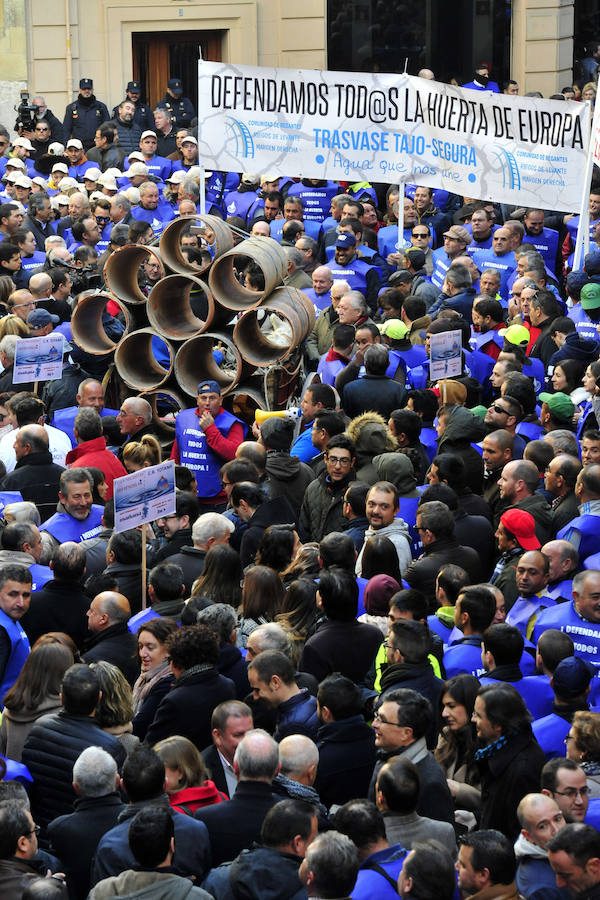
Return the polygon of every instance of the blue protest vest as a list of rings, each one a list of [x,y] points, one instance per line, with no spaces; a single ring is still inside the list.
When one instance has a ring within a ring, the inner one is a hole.
[[[17,491],[4,491],[0,493],[0,515],[2,515],[5,507],[11,503],[20,502],[23,500],[21,492]]]
[[[198,489],[198,496],[202,498],[208,498],[216,496],[221,490],[221,483],[219,477],[219,471],[224,463],[212,451],[206,441],[206,436],[199,426],[196,407],[179,412],[176,418],[175,427],[175,433],[180,460],[180,464],[189,468],[195,473]],[[215,425],[225,438],[236,421],[241,423],[239,419],[224,409],[215,419]]]
[[[305,288],[301,291],[310,299],[314,306],[316,315],[318,318],[319,313],[331,305],[331,296],[330,291],[317,295],[314,288]]]
[[[430,631],[440,637],[445,644],[447,643],[451,630],[451,629],[442,622],[436,614],[430,614],[427,618],[427,624]]]
[[[356,257],[345,267],[339,265],[334,261],[328,266],[334,279],[347,281],[351,289],[359,291],[365,296],[367,292],[367,273],[371,270],[377,268]]]
[[[550,713],[544,717],[534,721],[532,726],[533,734],[535,738],[545,754],[547,760],[554,758],[563,757],[565,752],[565,746],[564,741],[571,728],[570,722],[555,713]]]
[[[398,252],[398,225],[390,225],[380,228],[377,234],[378,251],[383,258],[387,260],[389,254]],[[407,246],[411,246],[411,241],[412,227],[404,229],[403,234],[404,241],[406,242]],[[432,239],[429,240],[431,245]]]
[[[529,440],[536,440],[542,438],[544,432],[543,428],[540,424],[528,422],[519,422],[516,427],[515,430],[517,434],[521,435]]]
[[[410,371],[415,367],[421,366],[426,359],[427,361],[427,355],[424,346],[417,345],[405,350],[397,350],[389,349],[390,365],[385,373],[393,378],[399,364],[402,363],[410,376]]]
[[[431,282],[441,291],[446,274],[451,264],[451,260],[442,247],[433,251],[432,255],[433,269],[431,277]]]
[[[300,197],[303,202],[303,219],[321,224],[329,214],[331,205],[331,199],[339,193],[340,189],[338,184],[328,180],[325,185],[319,186],[309,185],[305,185],[301,183],[293,184],[288,191],[288,197]]]
[[[573,600],[569,603],[558,604],[553,608],[544,610],[538,619],[533,633],[532,640],[536,644],[541,634],[548,629],[556,629],[569,634],[573,641],[576,655],[598,667],[600,663],[600,624],[596,624],[582,618],[577,612]]]
[[[308,236],[318,241],[320,232],[320,224],[317,222],[309,220],[303,220],[302,223],[304,226],[305,231]],[[271,233],[271,237],[281,243],[283,226],[287,223],[285,219],[276,219],[270,223]]]
[[[346,366],[339,360],[326,360],[326,355],[325,353],[318,364],[317,373],[321,379],[322,383],[334,386],[336,377]]]
[[[4,628],[9,638],[11,645],[11,652],[0,682],[0,703],[2,703],[6,693],[16,680],[30,652],[30,646],[27,636],[19,623],[11,619],[4,611],[0,609],[0,626]]]
[[[437,453],[437,432],[435,428],[423,427],[420,434],[420,441],[426,449],[427,453],[431,461]]]
[[[573,519],[555,535],[557,540],[567,540],[571,542],[575,531],[580,535],[580,541],[578,549],[580,561],[584,561],[588,557],[600,552],[600,517],[589,514],[584,514]]]
[[[216,205],[223,213],[224,209],[223,198],[226,193],[234,190],[239,185],[240,177],[237,173],[229,172],[213,171],[212,175],[207,179],[206,184],[205,192],[207,207],[210,205]]]
[[[53,580],[53,571],[48,567],[34,563],[28,567],[32,577],[32,592],[41,589],[48,581]]]
[[[463,350],[465,358],[465,373],[470,375],[478,381],[482,386],[488,380],[491,375],[495,362],[494,358],[476,349],[471,351]]]
[[[472,350],[477,350],[481,352],[486,352],[482,349],[490,343],[495,343],[501,350],[504,345],[504,337],[500,335],[498,331],[494,330],[490,330],[484,333],[478,332],[472,332],[469,342]]]
[[[131,212],[132,218],[141,221],[145,221],[150,224],[156,236],[161,234],[166,224],[174,219],[175,215],[171,207],[166,203],[159,203],[156,209],[152,210],[145,209],[140,206],[132,208]]]
[[[104,507],[93,504],[89,515],[84,521],[80,521],[65,512],[57,512],[48,520],[40,526],[40,531],[46,531],[60,543],[71,541],[78,543],[96,536],[102,529],[102,518]]]
[[[567,221],[566,226],[572,241],[574,248],[576,243],[580,220],[580,216],[575,216]],[[596,225],[600,222],[600,218],[589,222],[589,234],[590,240],[593,244],[594,239],[593,234]]]
[[[71,441],[73,448],[76,444],[73,428],[75,419],[80,411],[80,407],[75,406],[65,408],[56,410],[53,415],[52,426],[57,428],[68,436]],[[117,416],[119,411],[114,409],[104,408],[100,414],[101,417],[108,416]]]
[[[518,683],[517,688],[534,719],[539,719],[551,713],[553,708],[554,696],[550,683],[549,677],[544,675],[532,675],[524,678]]]
[[[448,648],[444,653],[443,662],[447,679],[465,673],[480,677],[484,671],[481,652],[481,635],[466,636]]]
[[[525,234],[522,243],[531,243],[543,258],[546,266],[554,273],[556,268],[556,256],[558,248],[558,231],[544,227],[540,235],[534,236]]]
[[[593,340],[597,340],[598,333],[596,329],[598,324],[589,320],[582,320],[581,320],[576,323],[576,332],[584,339]]]
[[[556,601],[549,597],[545,596],[541,597],[534,596],[529,598],[518,597],[506,617],[506,623],[518,628],[523,637],[527,637],[527,627],[531,617],[543,609],[552,607],[556,605]]]
[[[466,247],[466,253],[472,257],[474,253],[480,250],[488,250],[492,248],[493,244],[493,232],[488,238],[482,241],[472,239],[471,243]]]
[[[150,607],[149,607],[137,613],[128,620],[128,631],[136,635],[140,627],[155,618],[160,618],[161,616]]]
[[[576,434],[578,441],[580,441],[585,429],[585,424],[590,415],[593,414],[593,406],[591,400],[589,401],[585,401],[581,406],[582,411],[577,423]]]
[[[227,216],[238,216],[248,223],[250,210],[255,205],[257,198],[257,192],[253,191],[239,192],[237,189],[226,194],[223,201]]]
[[[6,767],[6,772],[5,779],[6,781],[13,780],[21,781],[22,783],[33,782],[33,779],[26,765],[13,760],[1,755],[0,756],[5,761]]]
[[[567,600],[572,598],[572,587],[573,579],[569,578],[562,580],[554,585],[547,585],[544,590],[544,595],[551,598],[558,602],[562,602],[560,598],[567,599]]]
[[[29,271],[43,265],[46,259],[46,254],[37,250],[29,256],[22,256],[22,270]]]

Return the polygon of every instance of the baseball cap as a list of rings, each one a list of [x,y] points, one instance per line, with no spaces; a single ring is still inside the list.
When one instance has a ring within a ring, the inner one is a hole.
[[[155,131],[151,130],[146,130],[142,133],[141,137],[141,141],[147,137],[152,137],[156,139],[156,135]]]
[[[567,275],[566,282],[569,289],[573,292],[580,291],[584,285],[588,283],[588,276],[586,272],[582,270],[573,270]]]
[[[197,146],[198,144],[197,140],[194,136],[190,135],[188,135],[183,138],[181,142],[182,144],[187,143],[191,143]]]
[[[144,162],[145,158],[141,151],[132,151],[129,155],[128,159],[130,163],[134,161]]]
[[[62,143],[57,141],[58,142],[52,142],[48,147],[48,154],[55,156],[64,156],[65,152],[65,147]]]
[[[502,330],[499,332],[502,337],[510,343],[519,346],[519,345],[528,344],[530,336],[528,329],[521,325],[510,325],[506,330]]]
[[[166,180],[167,182],[175,184],[180,184],[188,177],[187,173],[183,170],[175,170]]]
[[[68,166],[64,163],[58,162],[52,166],[52,172],[59,171],[64,172],[62,173],[68,174]]]
[[[117,190],[118,188],[117,184],[114,178],[105,172],[97,179],[97,182],[103,186],[113,190]]]
[[[61,181],[60,187],[61,191],[65,191],[73,188],[82,189],[77,191],[85,196],[85,189],[76,179],[66,176]]]
[[[567,420],[572,418],[575,408],[573,402],[569,396],[563,392],[549,393],[543,392],[538,395],[539,401],[546,404],[552,413],[554,413],[561,418]]]
[[[183,92],[182,80],[175,78],[171,78],[173,79],[169,79],[167,85],[170,90],[175,94],[181,95]]]
[[[243,173],[240,181],[244,184],[258,184],[260,180],[260,175],[251,173]]]
[[[595,250],[587,253],[584,258],[584,269],[588,275],[595,275],[600,274],[600,251]]]
[[[51,198],[51,202],[55,200],[56,206],[65,205],[63,206],[68,206],[69,202],[69,196],[64,194],[59,194]]]
[[[79,88],[82,89],[93,89],[93,80],[90,78],[81,78],[79,82]]]
[[[338,248],[351,248],[356,246],[356,241],[355,237],[353,233],[343,232],[338,235],[335,246]]]
[[[126,92],[141,93],[141,87],[140,82],[136,81],[129,81],[126,87]]]
[[[379,324],[378,326],[380,333],[385,335],[393,340],[400,340],[406,337],[408,330],[408,328],[404,322],[397,318],[395,319],[389,319]]]
[[[552,676],[552,685],[554,692],[564,699],[573,699],[585,693],[596,672],[594,666],[579,657],[572,656],[564,659],[558,664]]]
[[[33,184],[32,179],[27,176],[23,174],[19,174],[14,182],[15,186],[26,188],[31,188]]]
[[[106,199],[106,195],[101,191],[95,190],[89,195],[89,199],[92,201],[100,199]]]
[[[500,521],[506,530],[514,534],[522,548],[526,551],[540,549],[540,543],[535,534],[535,520],[531,513],[517,508],[507,509],[501,516]]]
[[[416,269],[421,269],[425,264],[426,257],[424,252],[417,248],[408,248],[404,254],[409,260],[412,266]]]
[[[29,139],[25,137],[19,137],[12,141],[13,147],[19,146],[28,150],[31,151],[34,149]]]
[[[71,147],[78,149],[83,149],[83,145],[81,141],[78,139],[71,139],[67,142],[66,147],[67,149]]]
[[[279,180],[280,175],[272,172],[260,175],[260,182],[262,183],[267,182],[271,183]]]
[[[96,182],[102,174],[100,169],[96,167],[90,167],[84,172],[83,177],[85,182],[86,180]]]
[[[444,237],[448,236],[461,242],[467,244],[471,243],[472,236],[466,228],[456,225],[452,225],[443,235]]]
[[[22,173],[19,171],[11,171],[4,174],[3,180],[10,183],[10,184],[14,185],[19,178],[22,177]],[[10,202],[14,203],[16,201],[12,200]]]
[[[146,176],[149,174],[149,170],[147,166],[143,163],[139,162],[134,162],[127,171],[127,174],[129,177],[134,176]]]
[[[198,386],[197,393],[198,395],[206,393],[221,393],[221,387],[216,381],[212,380],[206,380],[199,383]]]
[[[582,287],[580,296],[581,298],[581,305],[584,310],[591,309],[597,309],[600,305],[600,284],[593,282],[589,282]]]
[[[6,162],[6,166],[7,170],[10,167],[17,168],[25,172],[26,167],[23,161],[17,158],[8,158]]]
[[[122,192],[126,197],[132,205],[139,205],[140,201],[140,196],[139,189],[133,186],[130,186]]]
[[[56,326],[60,320],[58,316],[50,314],[46,309],[34,309],[27,315],[27,324],[36,329],[43,327],[51,323]]]
[[[31,181],[41,187],[45,191],[47,188],[47,183],[45,179],[41,176],[35,176]]]

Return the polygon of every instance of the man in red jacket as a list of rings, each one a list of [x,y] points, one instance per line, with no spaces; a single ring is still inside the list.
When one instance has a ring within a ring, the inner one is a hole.
[[[113,495],[113,480],[127,474],[123,465],[112,452],[107,449],[106,441],[103,435],[102,422],[101,418],[97,411],[90,407],[83,407],[75,418],[74,427],[74,434],[78,445],[67,454],[66,459],[67,467],[75,466],[81,467],[89,466],[101,469],[104,473],[107,487],[107,494],[105,499],[110,499]]]

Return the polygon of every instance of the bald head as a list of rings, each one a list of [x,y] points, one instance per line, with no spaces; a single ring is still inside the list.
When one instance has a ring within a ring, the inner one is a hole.
[[[279,746],[269,734],[261,729],[253,729],[247,733],[237,747],[234,758],[234,769],[240,781],[254,781],[265,782],[270,784],[279,770]]]
[[[14,446],[15,453],[17,460],[21,460],[22,458],[31,454],[48,452],[49,442],[48,435],[42,426],[35,424],[30,424],[19,429],[15,437]]]
[[[135,398],[128,398],[123,404],[131,414],[142,419],[144,426],[149,424],[152,420],[152,408],[149,402],[142,398],[137,397]]]
[[[517,815],[522,831],[523,836],[530,842],[544,849],[550,841],[565,824],[565,819],[556,802],[549,796],[539,793],[532,793],[526,795],[521,801],[517,809]]]
[[[319,759],[319,752],[317,746],[309,737],[299,734],[294,734],[283,739],[279,745],[279,759],[281,767],[281,773],[296,782],[307,785],[312,786],[315,781]]]
[[[107,617],[110,625],[120,624],[127,621],[131,615],[131,611],[129,601],[123,594],[112,591],[105,591],[98,594],[94,599],[93,604],[97,604],[97,608],[99,612]]]
[[[32,276],[29,282],[29,291],[35,299],[41,299],[50,297],[52,290],[52,281],[50,277],[47,273],[39,273]]]

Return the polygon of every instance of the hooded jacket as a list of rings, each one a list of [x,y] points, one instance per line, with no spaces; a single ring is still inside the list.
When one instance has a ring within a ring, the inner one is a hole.
[[[99,882],[92,890],[89,895],[90,900],[108,900],[108,898],[122,898],[122,900],[166,900],[212,900],[211,895],[202,889],[194,886],[191,880],[166,869],[146,871],[129,869],[124,871],[119,875],[110,877]]]
[[[392,482],[397,489],[400,497],[415,499],[421,495],[416,489],[417,480],[414,474],[414,468],[408,456],[400,452],[390,452],[388,453],[380,454],[373,458],[373,463],[379,480]]]
[[[482,457],[470,444],[482,441],[486,433],[486,428],[482,420],[467,408],[460,406],[456,406],[451,409],[447,418],[446,427],[438,442],[438,454],[449,452],[458,453],[466,464],[467,485],[475,493],[481,493],[484,467]]]
[[[531,842],[521,833],[515,842],[514,849],[518,865],[516,880],[516,884],[520,893],[529,900],[539,891],[547,900],[558,900],[569,896],[567,892],[557,887],[555,874],[548,860],[548,852],[541,847]]]
[[[596,340],[587,339],[583,337],[576,331],[567,335],[564,343],[551,357],[548,364],[548,368],[551,372],[555,366],[565,359],[574,359],[588,364],[597,360],[600,353],[600,342]]]
[[[314,480],[314,473],[308,465],[288,453],[269,450],[266,455],[265,470],[268,477],[269,496],[273,499],[284,497],[288,500],[295,514],[297,520],[307,486]]]
[[[357,479],[370,484],[376,483],[378,476],[373,461],[374,456],[397,449],[397,442],[390,432],[384,419],[378,412],[365,412],[352,420],[346,430],[348,437],[354,442],[356,451],[356,462],[355,466]]]
[[[317,478],[307,486],[300,514],[300,535],[303,540],[312,541],[320,541],[327,533],[343,531],[347,521],[343,515],[343,499],[349,484],[356,478],[352,469],[349,476],[333,483],[327,472]]]
[[[302,860],[294,855],[254,843],[249,849],[244,850],[231,862],[224,863],[211,871],[203,883],[203,887],[217,900],[296,900],[304,900],[306,892],[297,874]]]
[[[362,558],[365,546],[370,537],[377,536],[384,536],[389,538],[395,546],[397,552],[400,569],[402,576],[412,563],[412,557],[410,547],[410,533],[407,525],[402,518],[395,518],[391,524],[379,529],[374,529],[370,526],[365,532],[365,541],[356,562],[356,574],[360,576],[362,569]]]

